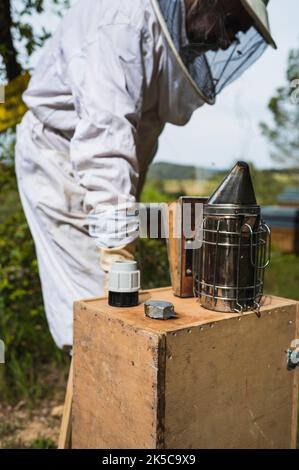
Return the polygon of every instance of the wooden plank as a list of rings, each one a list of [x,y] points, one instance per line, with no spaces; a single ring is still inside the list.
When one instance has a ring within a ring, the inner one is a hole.
[[[228,447],[235,448],[294,447],[298,391],[298,371],[286,371],[286,352],[292,342],[298,335],[298,324],[297,303],[291,300],[275,297],[265,297],[260,319],[253,311],[242,315],[212,312],[202,308],[194,299],[183,299],[173,296],[171,290],[166,288],[142,293],[140,305],[134,308],[120,309],[109,307],[106,298],[77,302],[75,306],[73,431],[73,448],[223,448]],[[156,321],[145,317],[143,301],[149,299],[173,301],[178,316],[176,320]]]
[[[195,227],[200,226],[202,222],[202,213],[199,209],[207,202],[208,198],[200,197],[181,197],[176,201],[169,204],[166,218],[169,231],[167,242],[169,263],[173,293],[177,296],[187,298],[194,297],[192,269],[193,271],[192,258],[192,250],[186,250],[187,240],[194,239]],[[189,233],[184,233],[187,229]]]
[[[167,448],[287,448],[295,446],[295,430],[294,413],[297,408],[298,371],[287,371],[286,352],[291,342],[296,336],[296,304],[285,308],[275,308],[271,311],[263,312],[261,318],[254,315],[249,315],[199,327],[193,327],[173,333],[168,333],[166,341],[167,353],[165,396],[165,444]]]
[[[174,296],[171,288],[162,288],[143,292],[140,296],[140,303],[137,307],[117,309],[108,305],[107,298],[91,299],[82,302],[88,311],[99,312],[104,315],[122,320],[128,324],[137,328],[161,334],[171,331],[175,331],[181,328],[187,328],[190,326],[200,325],[213,322],[221,321],[232,318],[237,318],[238,316],[255,315],[253,312],[247,312],[243,314],[215,312],[203,308],[197,300],[193,298],[179,298]],[[173,303],[178,318],[165,322],[161,322],[147,318],[144,314],[144,302],[147,300],[165,300]],[[291,300],[278,297],[268,296],[263,297],[261,312],[266,312],[274,308],[285,307],[296,304],[296,302]]]
[[[72,411],[73,389],[73,359],[71,362],[68,380],[65,399],[64,408],[60,433],[58,444],[58,449],[70,449],[72,446]]]
[[[181,287],[182,258],[181,241],[180,237],[181,217],[181,206],[178,201],[175,201],[171,203],[170,202],[167,214],[167,221],[169,233],[167,240],[167,245],[169,264],[172,287],[175,295],[180,295],[182,286]]]
[[[144,331],[129,324],[120,318],[106,315],[100,311],[87,310],[85,305],[76,304],[75,313],[74,362],[75,366],[74,377],[73,432],[73,448],[109,448],[113,449],[138,448],[154,448],[158,445],[159,437],[159,410],[161,406],[161,390],[158,386],[158,373],[163,374],[158,352],[162,350],[159,335]]]

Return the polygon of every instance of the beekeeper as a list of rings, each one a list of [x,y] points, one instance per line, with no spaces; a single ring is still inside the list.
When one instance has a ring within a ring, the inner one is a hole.
[[[50,329],[55,341],[59,347],[72,344],[72,306],[75,299],[103,295],[105,278],[113,260],[134,258],[134,242],[138,235],[138,213],[126,210],[138,200],[148,168],[156,152],[158,138],[166,123],[185,125],[195,110],[205,103],[214,104],[216,95],[259,58],[268,45],[276,47],[270,33],[265,0],[79,0],[68,12],[44,51],[24,97],[29,109],[17,131],[16,166],[19,189],[23,205],[35,243],[45,307]]]

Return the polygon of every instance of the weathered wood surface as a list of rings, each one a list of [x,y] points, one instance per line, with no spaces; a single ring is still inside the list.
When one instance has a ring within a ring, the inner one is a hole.
[[[73,361],[71,361],[69,374],[66,392],[64,407],[59,438],[58,443],[58,449],[64,450],[65,449],[70,449],[72,446],[72,412],[73,390]]]
[[[145,318],[143,305],[129,309],[116,309],[108,306],[106,299],[93,299],[76,303],[75,312],[73,431],[73,448],[289,448],[295,446],[298,390],[298,371],[288,371],[286,367],[286,352],[292,340],[298,337],[298,304],[290,300],[274,297],[266,297],[259,319],[254,312],[241,315],[211,312],[202,308],[194,299],[182,299],[174,297],[170,289],[161,289],[143,293],[141,300],[151,299],[168,300],[174,303],[178,318],[164,322]]]

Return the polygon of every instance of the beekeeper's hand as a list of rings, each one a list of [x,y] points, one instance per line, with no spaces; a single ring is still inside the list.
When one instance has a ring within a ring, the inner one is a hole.
[[[109,274],[111,267],[114,262],[128,261],[132,261],[135,259],[136,245],[136,241],[127,245],[123,245],[118,247],[112,248],[100,248],[100,263],[101,269],[105,272],[104,287],[104,295],[107,296],[109,291]]]

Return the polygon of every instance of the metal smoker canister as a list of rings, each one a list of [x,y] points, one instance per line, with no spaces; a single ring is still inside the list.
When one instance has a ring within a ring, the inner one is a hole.
[[[211,197],[204,207],[204,213],[203,222],[196,235],[202,247],[197,249],[194,256],[194,294],[200,298],[201,305],[207,309],[224,312],[241,312],[252,309],[259,310],[264,286],[264,271],[270,260],[270,228],[261,221],[261,210],[257,204],[248,165],[243,162],[238,162]]]

